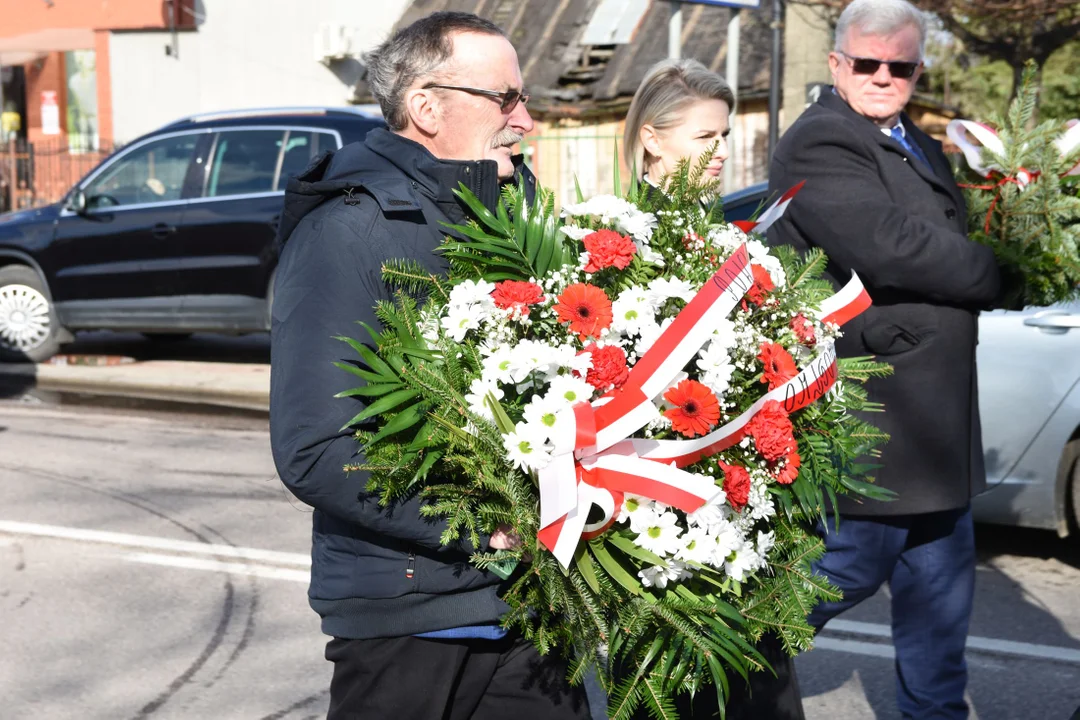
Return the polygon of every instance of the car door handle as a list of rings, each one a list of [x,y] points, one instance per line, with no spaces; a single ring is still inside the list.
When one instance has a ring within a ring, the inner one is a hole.
[[[270,219],[269,224],[272,229],[276,232],[280,226],[281,216],[280,214],[276,214]]]
[[[152,236],[158,239],[163,239],[177,232],[177,227],[164,223],[157,223],[151,229]]]
[[[1071,314],[1062,312],[1054,312],[1052,313],[1040,314],[1023,320],[1025,325],[1038,328],[1045,330],[1056,330],[1064,332],[1074,328],[1080,328],[1080,315]]]

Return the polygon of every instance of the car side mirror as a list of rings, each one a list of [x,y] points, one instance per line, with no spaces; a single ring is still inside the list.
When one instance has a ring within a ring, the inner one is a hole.
[[[67,205],[67,209],[79,215],[83,215],[87,212],[88,204],[86,194],[80,189],[76,189],[69,198]]]

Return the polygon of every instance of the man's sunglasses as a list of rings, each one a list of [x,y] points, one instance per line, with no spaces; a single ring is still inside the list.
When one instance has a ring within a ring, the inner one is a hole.
[[[900,61],[887,61],[876,59],[851,56],[841,51],[837,52],[851,62],[853,73],[861,75],[875,75],[882,64],[887,65],[891,76],[895,78],[910,79],[919,67],[922,62]]]
[[[489,97],[499,100],[502,112],[512,112],[518,103],[527,104],[530,98],[529,94],[512,89],[504,92],[462,86],[458,86],[429,83],[423,89],[437,88],[438,89],[455,90],[471,94]]]

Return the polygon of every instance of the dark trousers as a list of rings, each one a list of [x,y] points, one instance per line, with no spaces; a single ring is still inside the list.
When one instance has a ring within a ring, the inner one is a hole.
[[[732,671],[728,673],[731,694],[727,701],[726,720],[804,720],[802,701],[792,658],[787,655],[780,640],[774,636],[765,635],[756,647],[774,670],[776,675],[767,671],[750,674],[749,684]],[[675,704],[680,720],[719,718],[719,706],[715,691],[711,686],[691,698],[685,694],[677,697]],[[634,720],[644,720],[651,717],[644,706],[635,711]]]
[[[412,638],[356,640],[332,639],[326,647],[326,659],[334,663],[328,720],[589,720],[589,714],[583,687],[571,688],[566,679],[567,665],[554,656],[541,657],[531,643],[512,635],[502,640],[445,640]]]
[[[973,602],[976,556],[970,507],[959,510],[895,517],[841,517],[838,533],[832,519],[820,529],[828,551],[814,568],[843,590],[843,600],[817,605],[808,620],[817,630],[845,610],[874,595],[883,583],[888,582],[892,598],[892,632],[896,661],[898,707],[904,717],[914,720],[959,720],[968,718],[968,708],[964,695],[967,679],[965,648]]]

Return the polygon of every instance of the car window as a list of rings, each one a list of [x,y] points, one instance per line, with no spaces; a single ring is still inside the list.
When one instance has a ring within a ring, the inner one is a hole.
[[[240,130],[220,132],[213,154],[205,196],[212,197],[269,192],[274,190],[276,170],[284,135],[283,130]]]
[[[336,138],[330,133],[310,131],[295,131],[290,131],[285,142],[285,146],[279,178],[275,189],[280,190],[284,189],[289,178],[298,174],[305,169],[313,157],[324,151],[337,148]]]
[[[198,141],[198,135],[188,134],[151,141],[127,153],[115,161],[83,188],[87,201],[88,208],[97,209],[176,200],[180,199],[186,174]]]

